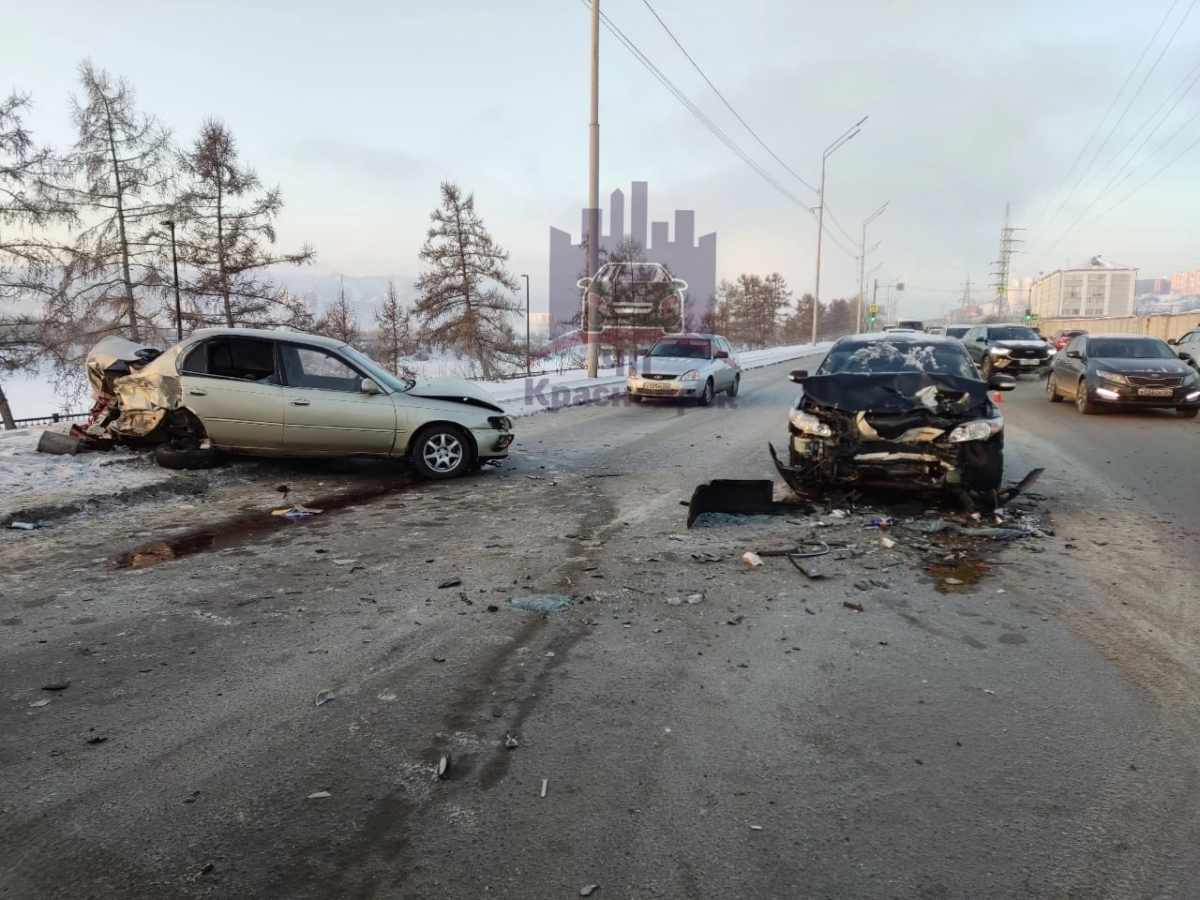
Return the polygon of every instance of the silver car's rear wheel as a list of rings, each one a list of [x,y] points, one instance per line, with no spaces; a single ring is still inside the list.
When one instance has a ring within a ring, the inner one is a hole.
[[[465,438],[460,431],[452,426],[438,425],[424,432],[419,438],[413,453],[413,463],[422,475],[429,478],[442,479],[454,477],[468,470],[471,460],[470,449]]]

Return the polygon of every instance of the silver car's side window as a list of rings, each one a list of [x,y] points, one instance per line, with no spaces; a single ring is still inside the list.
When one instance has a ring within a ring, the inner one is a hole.
[[[208,340],[189,351],[182,364],[181,371],[188,375],[252,381],[264,384],[280,384],[276,369],[273,341],[235,337],[221,337]]]
[[[314,348],[284,345],[281,350],[288,387],[358,393],[361,389],[362,376],[343,360],[325,351]]]

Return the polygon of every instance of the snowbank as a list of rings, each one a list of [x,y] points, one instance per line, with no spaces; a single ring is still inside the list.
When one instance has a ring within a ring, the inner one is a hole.
[[[126,490],[170,481],[175,473],[156,466],[149,455],[117,450],[103,453],[90,453],[73,456],[40,454],[36,448],[45,426],[11,431],[0,430],[0,522],[5,522],[16,511],[34,508],[59,506],[94,497],[111,496]]]

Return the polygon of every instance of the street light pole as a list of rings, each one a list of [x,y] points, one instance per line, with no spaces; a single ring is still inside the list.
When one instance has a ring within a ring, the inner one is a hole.
[[[520,277],[525,278],[526,290],[526,308],[525,312],[526,324],[526,360],[527,378],[531,373],[531,351],[530,328],[530,284],[529,275],[525,274]]]
[[[814,345],[817,341],[818,327],[818,320],[820,305],[820,282],[823,227],[823,219],[825,204],[826,161],[838,148],[858,134],[868,117],[864,116],[860,121],[830,145],[823,152],[819,196],[818,230],[816,270],[811,340]]]
[[[867,254],[866,239],[867,225],[885,211],[891,201],[887,201],[874,213],[865,220],[863,224],[861,249],[862,253],[860,260],[860,273],[857,312],[856,332],[861,332],[863,325],[863,304],[865,289],[865,259]]]
[[[170,220],[160,223],[170,230],[174,278],[174,287],[177,323],[177,340],[182,341],[183,336],[182,327],[182,319],[176,241],[175,227],[176,223]]]
[[[585,310],[585,324],[588,342],[587,359],[587,373],[589,378],[596,378],[598,374],[599,346],[595,307],[591,300],[599,260],[600,220],[599,211],[599,124],[598,120],[599,102],[598,88],[600,15],[599,0],[591,0],[591,108],[589,131],[589,176],[588,295]]]

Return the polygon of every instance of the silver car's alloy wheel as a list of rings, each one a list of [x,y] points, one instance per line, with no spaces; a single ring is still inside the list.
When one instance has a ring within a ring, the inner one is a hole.
[[[461,463],[465,452],[461,441],[450,434],[443,432],[435,435],[426,442],[422,450],[423,460],[430,470],[439,473],[446,473],[454,471]]]

